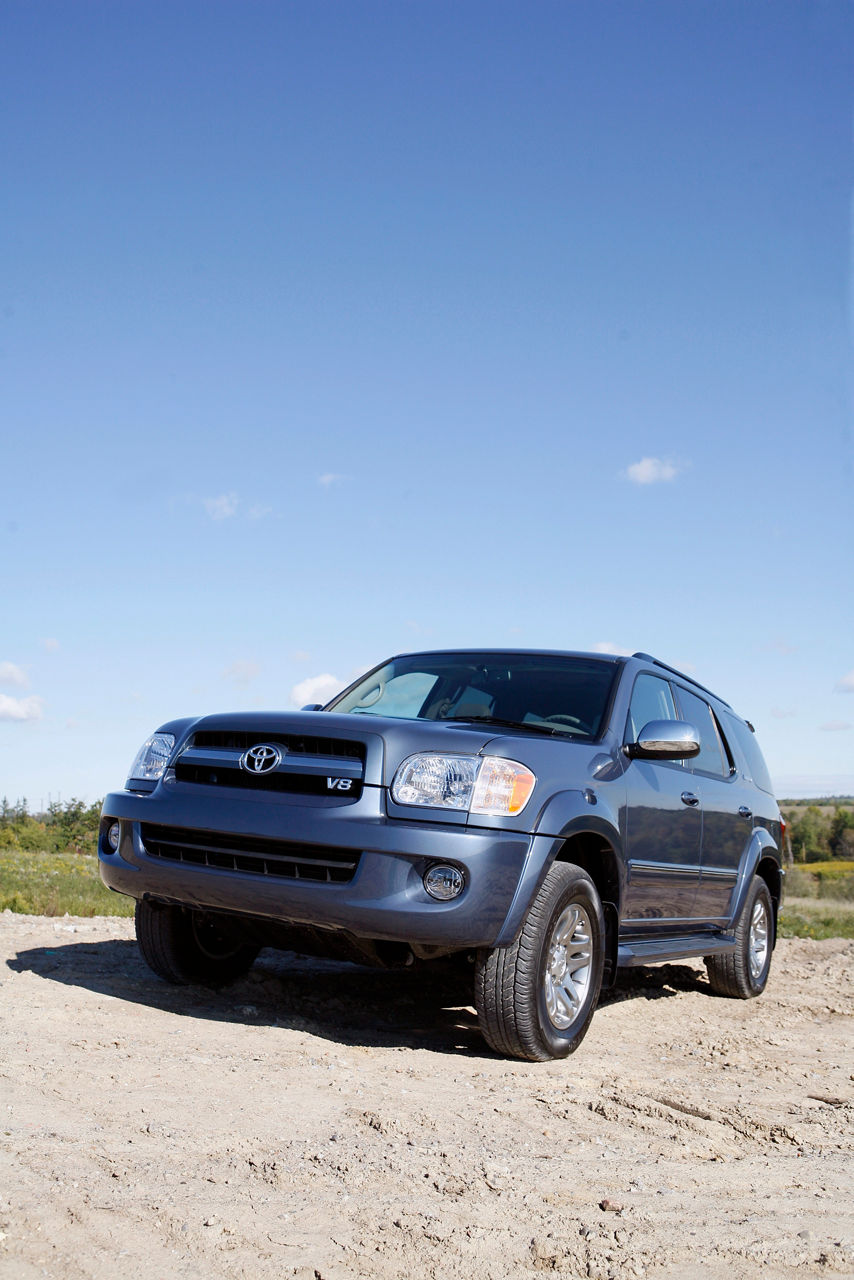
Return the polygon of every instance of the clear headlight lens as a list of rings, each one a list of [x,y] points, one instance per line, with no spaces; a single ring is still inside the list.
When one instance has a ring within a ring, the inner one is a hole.
[[[161,778],[165,770],[170,755],[175,744],[175,735],[166,733],[154,733],[141,747],[135,758],[127,780],[157,780]]]
[[[523,764],[500,757],[484,757],[429,754],[410,756],[399,768],[391,785],[391,795],[394,802],[403,805],[417,805],[466,811],[483,815],[506,816],[520,813],[530,797],[536,781],[535,775]]]
[[[462,810],[468,809],[476,778],[478,763],[478,757],[429,754],[422,754],[407,758],[399,768],[392,783],[391,794],[396,803],[406,805],[421,805]]]

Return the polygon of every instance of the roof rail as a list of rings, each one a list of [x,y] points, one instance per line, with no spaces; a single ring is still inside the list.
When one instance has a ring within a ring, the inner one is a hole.
[[[731,705],[689,675],[665,663],[651,655],[643,652],[636,652],[632,656],[637,659],[645,660],[681,678],[715,699],[723,705],[732,710]]]

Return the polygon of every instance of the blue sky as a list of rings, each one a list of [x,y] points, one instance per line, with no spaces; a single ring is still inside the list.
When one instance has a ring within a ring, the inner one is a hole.
[[[781,794],[854,791],[854,447],[851,424],[851,290],[854,9],[850,3],[691,3],[269,2],[7,3],[0,20],[0,168],[3,196],[0,290],[0,565],[0,796],[96,798],[121,783],[139,742],[167,717],[226,709],[289,708],[399,650],[462,645],[642,649],[689,668],[754,722]]]

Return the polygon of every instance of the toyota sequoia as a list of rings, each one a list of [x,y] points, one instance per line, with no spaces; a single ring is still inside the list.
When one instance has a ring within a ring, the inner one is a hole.
[[[564,1056],[580,1045],[603,988],[613,985],[619,968],[703,956],[712,992],[743,999],[760,995],[768,979],[783,888],[783,823],[751,724],[692,678],[641,652],[629,657],[553,651],[464,651],[405,654],[381,664],[328,703],[294,712],[232,713],[169,721],[142,745],[123,789],[107,795],[99,827],[99,862],[105,885],[136,900],[136,934],[143,958],[166,982],[222,985],[246,972],[263,946],[389,966],[461,954],[474,960],[474,1002],[484,1038],[496,1052],[538,1062]]]

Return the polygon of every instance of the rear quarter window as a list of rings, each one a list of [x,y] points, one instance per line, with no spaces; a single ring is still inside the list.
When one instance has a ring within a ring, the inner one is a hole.
[[[722,715],[723,727],[729,741],[737,750],[745,775],[761,789],[771,795],[774,794],[772,782],[758,743],[755,736],[744,722],[725,712]]]

